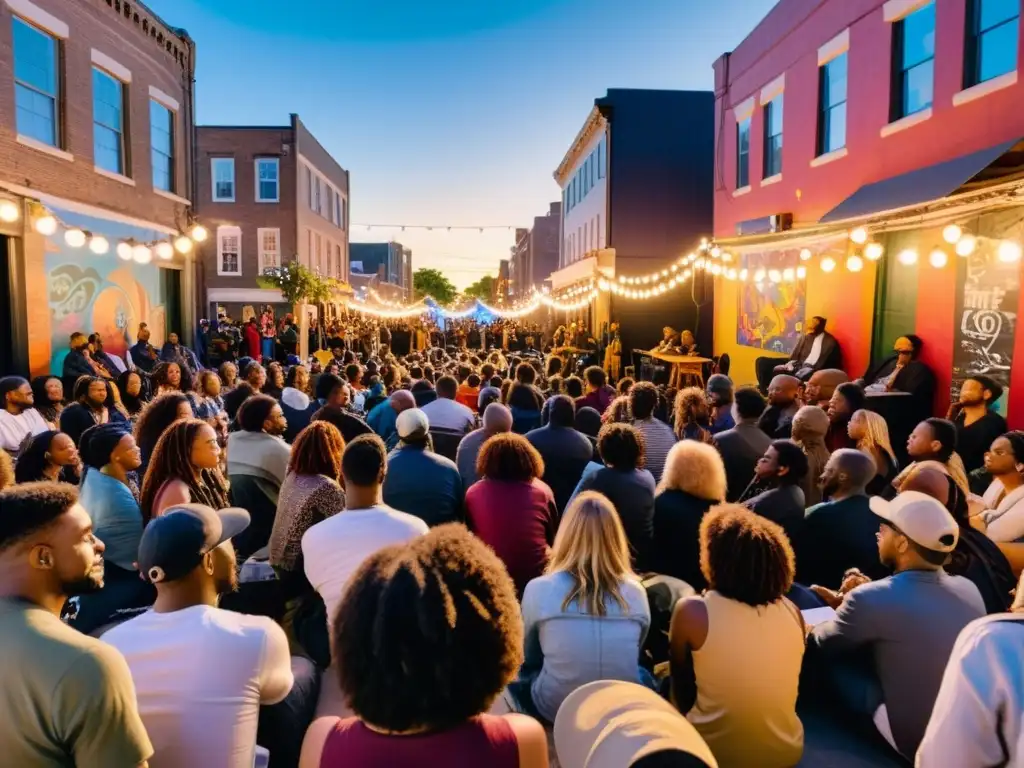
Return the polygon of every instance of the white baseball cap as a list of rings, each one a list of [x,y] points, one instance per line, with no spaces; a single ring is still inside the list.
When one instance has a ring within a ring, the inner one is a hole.
[[[941,553],[953,552],[958,542],[959,526],[950,513],[937,499],[917,491],[904,491],[890,501],[876,496],[871,498],[869,504],[873,513],[897,529],[918,545],[928,550]]]

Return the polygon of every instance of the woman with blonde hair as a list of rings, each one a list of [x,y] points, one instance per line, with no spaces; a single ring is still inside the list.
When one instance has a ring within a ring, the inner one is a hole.
[[[621,522],[612,503],[600,493],[586,492],[577,497],[567,508],[556,536],[546,573],[527,584],[522,603],[525,637],[525,659],[518,681],[509,688],[520,709],[552,723],[563,700],[578,687],[597,680],[618,680],[645,684],[650,680],[639,664],[639,656],[651,619],[645,590],[631,568],[629,548]]]
[[[698,387],[688,387],[679,391],[675,398],[674,411],[674,428],[676,436],[679,440],[692,440],[709,444],[713,442],[713,437],[710,431],[710,407],[704,390]]]
[[[668,454],[663,475],[655,496],[653,560],[653,571],[685,581],[698,593],[707,586],[700,567],[700,524],[710,508],[725,501],[727,486],[725,467],[719,451],[710,445],[690,440],[676,443]]]
[[[898,463],[891,445],[886,421],[881,415],[863,408],[853,414],[848,425],[848,435],[855,443],[856,448],[872,457],[878,472],[866,488],[869,496],[881,495],[891,498],[895,490],[891,485],[899,470]]]

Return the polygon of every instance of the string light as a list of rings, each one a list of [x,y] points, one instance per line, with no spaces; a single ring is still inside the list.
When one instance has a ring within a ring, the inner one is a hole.
[[[900,263],[906,266],[910,266],[916,264],[918,260],[918,254],[916,250],[912,249],[905,249],[898,254],[897,258]]]
[[[873,242],[868,244],[865,249],[865,255],[868,260],[873,261],[879,260],[884,255],[884,247],[879,243]]]
[[[803,248],[800,252],[799,256],[802,261],[807,261],[811,259],[813,254],[811,250],[807,248]]]
[[[197,224],[191,229],[190,235],[193,240],[200,243],[205,241],[208,236],[208,231],[204,226]]]
[[[827,273],[831,273],[835,269],[836,265],[836,261],[831,257],[825,257],[820,261],[820,266],[823,271]]]
[[[116,248],[116,255],[123,260],[128,261],[132,260],[133,252],[132,246],[125,242],[119,242]]]
[[[849,236],[851,241],[858,245],[862,245],[868,241],[868,231],[863,227],[858,227],[851,232]]]
[[[181,254],[187,254],[193,249],[193,243],[192,239],[183,235],[176,238],[174,242],[174,248]]]
[[[156,255],[163,260],[169,260],[173,257],[174,249],[171,243],[167,242],[160,242],[154,248]]]
[[[12,223],[18,220],[20,216],[19,206],[11,200],[0,200],[0,221],[7,223]]]
[[[968,257],[975,251],[977,244],[977,239],[972,235],[968,234],[961,237],[955,248],[957,255],[961,257]]]
[[[948,224],[943,230],[943,238],[948,244],[953,245],[957,244],[963,233],[961,227],[955,224]]]
[[[864,266],[864,262],[862,258],[855,255],[850,255],[846,261],[846,267],[848,271],[855,273],[862,271]]]
[[[929,254],[929,262],[933,268],[942,268],[946,266],[948,262],[947,254],[942,249],[936,248]]]
[[[65,243],[71,247],[78,248],[85,245],[87,238],[86,234],[81,229],[73,228],[65,231],[64,235]]]
[[[93,235],[89,243],[89,248],[92,253],[99,255],[106,254],[109,250],[109,242],[105,237],[97,235]]]
[[[1013,263],[1021,260],[1022,254],[1022,250],[1020,245],[1012,241],[1005,240],[1000,243],[997,249],[997,256],[1000,261],[1006,263]]]
[[[145,245],[139,245],[132,247],[132,257],[135,262],[142,265],[150,263],[152,259],[152,252],[150,248]]]
[[[56,233],[58,226],[57,218],[49,214],[45,214],[35,220],[34,227],[39,234],[49,237]]]

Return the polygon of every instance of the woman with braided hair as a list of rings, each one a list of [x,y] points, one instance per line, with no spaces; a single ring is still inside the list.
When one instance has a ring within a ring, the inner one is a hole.
[[[221,451],[215,429],[205,422],[197,419],[188,419],[172,424],[158,441],[145,475],[141,497],[141,507],[144,524],[172,506],[184,503],[201,503],[216,510],[228,508],[227,486],[219,468]]]
[[[134,435],[142,454],[140,473],[144,473],[157,443],[166,430],[176,421],[192,418],[192,408],[187,398],[182,392],[171,392],[157,396],[145,405],[139,416],[134,429]]]

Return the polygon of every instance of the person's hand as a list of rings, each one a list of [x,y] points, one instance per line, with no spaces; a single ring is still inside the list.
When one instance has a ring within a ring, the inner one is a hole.
[[[983,500],[975,498],[968,498],[968,506],[969,516],[973,518],[981,514],[987,507]]]
[[[819,585],[812,585],[810,588],[812,592],[825,602],[828,606],[835,610],[840,606],[844,598],[843,594]]]
[[[972,528],[983,533],[987,532],[987,523],[983,517],[979,514],[973,514],[969,518],[969,522]]]
[[[844,596],[854,589],[864,584],[872,582],[870,578],[857,569],[849,569],[844,575],[844,578],[839,591]]]

